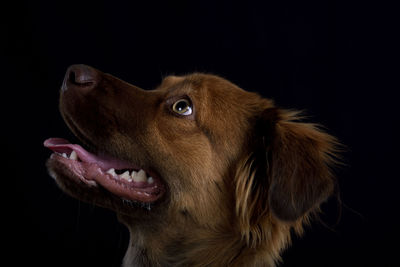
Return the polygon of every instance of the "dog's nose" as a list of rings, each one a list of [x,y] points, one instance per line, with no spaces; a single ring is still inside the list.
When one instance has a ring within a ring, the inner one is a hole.
[[[95,69],[86,65],[80,64],[78,65],[73,65],[69,67],[66,73],[63,84],[62,89],[64,91],[72,89],[77,89],[83,91],[88,91],[96,87],[99,81],[100,77],[99,72]]]

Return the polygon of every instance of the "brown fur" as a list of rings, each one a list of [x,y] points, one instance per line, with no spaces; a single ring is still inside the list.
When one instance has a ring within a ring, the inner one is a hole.
[[[77,88],[69,89],[61,94],[60,109],[65,120],[72,130],[92,151],[103,152],[157,171],[167,186],[166,195],[148,210],[126,205],[110,193],[74,182],[70,173],[55,162],[49,161],[49,169],[62,189],[73,196],[115,210],[120,220],[129,228],[132,237],[122,266],[274,266],[280,259],[280,254],[290,243],[291,228],[298,234],[303,233],[303,224],[309,222],[310,215],[318,211],[319,206],[333,192],[334,180],[330,168],[335,163],[336,139],[325,133],[316,125],[300,122],[299,113],[277,108],[272,101],[243,90],[226,80],[216,76],[197,73],[180,77],[168,76],[156,90],[146,91],[121,81],[110,75],[96,71],[96,87],[88,91]],[[190,116],[182,117],[173,114],[169,109],[173,102],[182,97],[188,97],[192,101],[194,113]]]

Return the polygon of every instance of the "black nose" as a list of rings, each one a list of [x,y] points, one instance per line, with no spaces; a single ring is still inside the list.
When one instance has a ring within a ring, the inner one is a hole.
[[[78,65],[73,65],[69,67],[66,73],[63,84],[62,89],[64,91],[72,89],[77,89],[83,91],[88,91],[96,87],[99,81],[100,77],[99,72],[95,69],[86,65],[80,64]]]

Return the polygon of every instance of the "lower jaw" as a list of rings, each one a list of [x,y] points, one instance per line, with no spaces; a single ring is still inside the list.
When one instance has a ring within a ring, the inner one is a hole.
[[[54,172],[62,171],[66,177],[67,176],[70,181],[84,187],[83,189],[94,191],[98,193],[105,190],[111,195],[113,199],[119,199],[123,206],[131,207],[140,207],[150,209],[154,203],[161,199],[165,192],[164,186],[158,178],[151,184],[147,184],[144,182],[127,181],[119,179],[119,177],[108,173],[95,164],[73,160],[64,157],[57,153],[53,153],[51,156],[50,161],[59,166]],[[79,198],[81,196],[74,196]]]

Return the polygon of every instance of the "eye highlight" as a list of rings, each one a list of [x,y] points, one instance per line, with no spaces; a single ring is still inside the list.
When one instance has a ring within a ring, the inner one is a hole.
[[[176,101],[172,106],[172,111],[180,115],[182,115],[187,116],[192,114],[192,108],[191,104],[189,100],[183,98]]]

